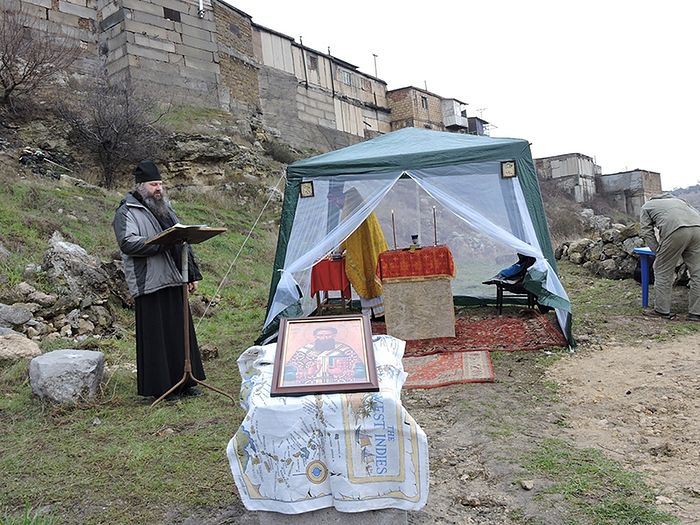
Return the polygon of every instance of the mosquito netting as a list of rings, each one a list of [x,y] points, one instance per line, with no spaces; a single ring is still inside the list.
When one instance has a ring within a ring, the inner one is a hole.
[[[489,298],[494,296],[494,289],[481,283],[517,261],[517,253],[535,257],[537,261],[529,271],[540,279],[544,298],[540,297],[541,302],[555,307],[560,324],[564,328],[570,308],[568,298],[555,272],[543,254],[536,235],[519,179],[500,177],[500,161],[486,161],[410,170],[313,177],[313,197],[298,200],[281,275],[265,323],[265,327],[288,307],[299,303],[304,315],[310,314],[317,305],[309,293],[311,269],[315,262],[334,251],[373,211],[379,220],[389,247],[403,248],[410,244],[412,235],[417,234],[421,245],[445,244],[449,247],[454,257],[456,276],[452,283],[453,295],[457,298]],[[341,197],[354,187],[363,199],[350,202]]]

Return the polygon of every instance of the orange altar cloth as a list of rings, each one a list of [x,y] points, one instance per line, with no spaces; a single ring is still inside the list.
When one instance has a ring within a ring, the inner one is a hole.
[[[378,265],[378,274],[382,282],[390,282],[412,280],[419,280],[423,278],[453,278],[455,274],[454,260],[449,248],[443,245],[418,248],[413,251],[409,249],[403,249],[386,251],[380,254]]]

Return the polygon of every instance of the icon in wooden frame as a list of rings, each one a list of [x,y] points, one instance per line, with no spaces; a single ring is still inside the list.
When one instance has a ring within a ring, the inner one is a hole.
[[[367,316],[359,314],[314,317],[290,319],[284,317],[281,322],[273,370],[273,378],[271,396],[297,396],[302,395],[358,392],[379,390],[372,342],[370,321]]]

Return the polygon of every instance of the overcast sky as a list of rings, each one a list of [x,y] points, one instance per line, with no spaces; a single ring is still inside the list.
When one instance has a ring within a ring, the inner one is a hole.
[[[400,2],[387,0],[335,2],[316,0],[226,0],[251,16],[254,22],[295,38],[309,47],[339,57],[373,76],[375,72],[392,89],[413,85],[440,95],[468,102],[468,116],[479,116],[492,124],[491,136],[529,139],[534,158],[577,152],[594,158],[606,174],[638,168],[660,172],[664,190],[700,184],[700,152],[698,147],[700,116],[700,58],[699,3],[688,0],[589,0],[583,1],[537,0]]]

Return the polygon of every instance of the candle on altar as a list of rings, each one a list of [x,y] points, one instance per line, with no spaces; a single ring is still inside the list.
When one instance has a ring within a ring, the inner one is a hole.
[[[434,245],[437,246],[437,235],[436,216],[436,205],[432,207],[433,216],[434,236]]]

